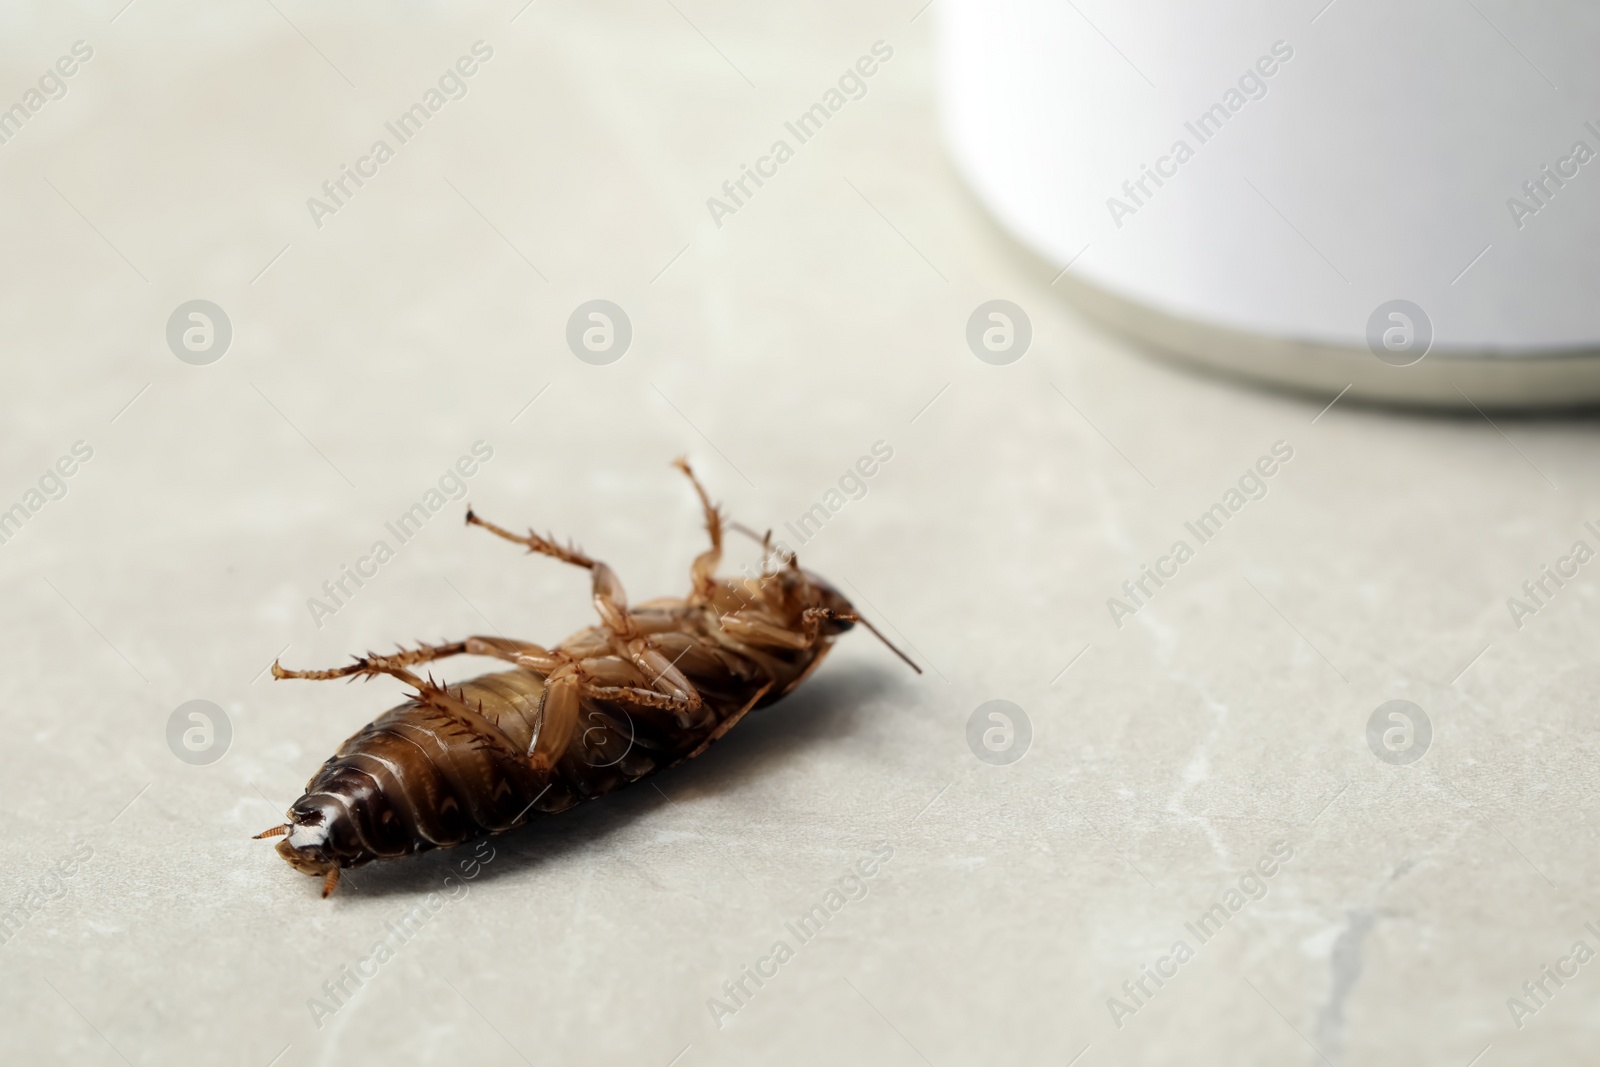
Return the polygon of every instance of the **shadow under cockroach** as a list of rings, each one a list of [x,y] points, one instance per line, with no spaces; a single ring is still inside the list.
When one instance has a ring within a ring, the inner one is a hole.
[[[697,796],[730,794],[755,787],[780,764],[792,762],[808,751],[826,750],[830,742],[854,738],[865,721],[865,709],[895,689],[892,674],[880,668],[854,664],[818,675],[807,687],[750,720],[740,731],[701,758],[653,781],[660,789],[627,790],[575,808],[556,819],[532,820],[515,831],[482,840],[493,845],[492,859],[486,861],[473,844],[421,853],[409,863],[373,864],[343,874],[340,886],[360,896],[387,897],[441,891],[447,877],[481,886],[506,877],[521,876],[547,862],[557,862],[599,844],[643,819]],[[712,826],[694,824],[686,811],[671,825],[697,832],[712,832]]]

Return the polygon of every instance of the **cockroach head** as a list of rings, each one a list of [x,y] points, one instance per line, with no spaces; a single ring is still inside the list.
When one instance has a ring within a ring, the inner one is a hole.
[[[855,609],[849,600],[826,580],[808,571],[801,571],[809,589],[807,607],[826,609],[835,615],[855,615]],[[856,624],[851,619],[830,617],[821,622],[820,632],[824,634],[839,634],[849,631]]]
[[[820,609],[827,614],[819,622],[819,633],[825,636],[836,635],[850,630],[859,622],[897,656],[920,675],[921,669],[914,661],[898,648],[868,619],[859,615],[851,602],[823,578],[792,565],[784,572],[793,576],[793,580],[802,583],[804,608],[810,610]]]

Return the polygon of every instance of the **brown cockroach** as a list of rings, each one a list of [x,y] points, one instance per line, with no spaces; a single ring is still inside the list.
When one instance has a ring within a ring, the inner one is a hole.
[[[799,567],[794,555],[776,552],[766,535],[759,577],[718,579],[724,520],[685,461],[674,464],[690,479],[703,509],[711,546],[693,561],[688,597],[655,599],[630,607],[617,576],[608,565],[532,532],[518,536],[467,511],[465,522],[592,573],[592,600],[601,621],[550,649],[519,640],[480,636],[383,655],[371,653],[342,668],[293,672],[273,663],[274,678],[329,679],[393,675],[415,689],[407,702],[389,710],[340,745],[288,811],[288,822],[255,836],[285,836],[276,849],[295,869],[324,879],[323,896],[333,892],[342,869],[462,843],[523,826],[532,812],[554,814],[701,754],[755,708],[768,706],[796,688],[822,661],[835,638],[859,621],[919,674],[919,669],[827,582]],[[443,686],[412,673],[413,666],[461,654],[490,656],[512,662],[514,669]]]

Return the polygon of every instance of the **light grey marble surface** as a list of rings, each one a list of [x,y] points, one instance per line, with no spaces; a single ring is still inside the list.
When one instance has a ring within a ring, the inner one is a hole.
[[[13,101],[79,39],[94,54],[1,150],[4,508],[20,502],[78,441],[94,453],[0,550],[4,812],[0,1002],[7,1062],[605,1064],[1549,1064],[1592,1058],[1600,964],[1583,964],[1536,1013],[1514,1021],[1507,1002],[1595,933],[1595,565],[1516,621],[1506,603],[1600,524],[1594,423],[1410,416],[1252,392],[1158,364],[1074,316],[965,194],[938,140],[930,19],[912,4],[537,3],[327,10],[295,0],[207,7],[112,3],[11,8],[0,50],[0,99]],[[359,869],[329,902],[251,834],[272,824],[337,742],[396,699],[400,687],[271,682],[266,665],[328,666],[361,649],[489,631],[549,642],[590,621],[584,577],[463,528],[453,499],[328,618],[307,605],[479,440],[494,450],[467,488],[486,516],[573,536],[616,567],[635,599],[681,591],[701,538],[694,501],[667,461],[686,451],[733,515],[754,527],[794,522],[879,440],[894,456],[801,552],[928,666],[917,678],[865,635],[851,634],[801,692],[744,724],[704,759],[504,839],[472,881],[446,883],[461,854]],[[705,203],[880,40],[894,50],[867,87],[718,227]],[[494,55],[319,228],[305,204],[480,39]],[[1293,457],[1121,627],[1106,606],[1277,444]],[[229,351],[208,367],[180,363],[163,336],[173,309],[196,297],[220,304],[234,327]],[[966,348],[967,316],[995,297],[1026,308],[1034,341],[1019,363],[987,366]],[[588,366],[563,341],[572,309],[601,297],[627,310],[634,339],[619,363]],[[968,716],[993,698],[1024,708],[1033,738],[1021,761],[993,767],[968,748]],[[1373,709],[1399,698],[1426,709],[1432,745],[1410,766],[1380,761],[1365,737]],[[190,766],[168,748],[168,717],[190,699],[222,707],[233,733],[222,759]],[[1205,941],[1188,929],[1258,863],[1274,873]],[[723,990],[782,941],[793,955],[737,1002]],[[853,895],[804,943],[787,926],[841,885]],[[383,939],[393,954],[336,1002],[323,991]],[[1158,964],[1177,973],[1134,998],[1123,990]],[[889,856],[860,884],[840,880],[873,849]]]

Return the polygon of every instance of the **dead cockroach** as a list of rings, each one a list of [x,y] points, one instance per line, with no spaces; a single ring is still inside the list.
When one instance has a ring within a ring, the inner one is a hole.
[[[295,869],[324,879],[323,896],[332,892],[342,869],[466,842],[522,826],[533,812],[556,813],[701,754],[753,709],[770,705],[794,689],[824,658],[835,637],[860,622],[919,673],[920,669],[865,620],[837,590],[764,542],[761,574],[755,578],[719,579],[714,575],[722,555],[723,518],[684,460],[677,461],[701,501],[711,546],[693,561],[689,596],[651,600],[629,608],[621,582],[608,565],[532,532],[519,536],[467,512],[466,521],[537,552],[589,570],[600,625],[581,630],[551,650],[520,640],[480,636],[383,655],[369,654],[340,669],[289,672],[274,662],[274,678],[326,679],[394,675],[416,690],[407,702],[389,710],[343,743],[287,812],[289,821],[256,837],[285,836],[276,849]],[[411,672],[410,667],[460,654],[496,656],[516,668],[444,687]]]

